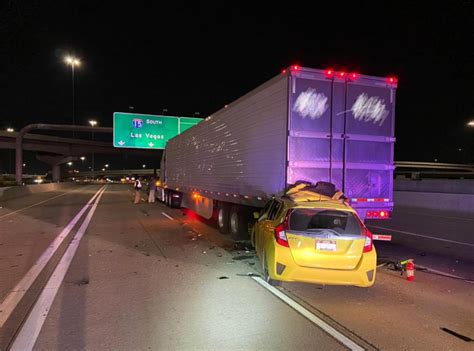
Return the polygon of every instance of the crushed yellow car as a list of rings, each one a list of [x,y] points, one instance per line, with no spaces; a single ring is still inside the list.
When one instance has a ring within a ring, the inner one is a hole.
[[[358,216],[356,211],[345,202],[343,194],[336,191],[324,194],[308,184],[299,184],[286,192],[284,195],[275,197],[269,201],[259,214],[251,236],[252,242],[262,266],[266,280],[273,285],[279,285],[281,281],[292,282],[302,282],[332,285],[350,285],[362,287],[370,287],[375,283],[377,257],[371,234]]]

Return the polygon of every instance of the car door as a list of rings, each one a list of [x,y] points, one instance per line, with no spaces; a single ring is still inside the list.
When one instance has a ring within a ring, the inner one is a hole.
[[[262,258],[262,254],[265,240],[265,234],[268,230],[270,224],[269,215],[276,203],[275,199],[271,199],[265,206],[260,213],[260,217],[257,222],[255,226],[255,245],[256,253],[259,258]]]
[[[281,201],[275,199],[273,203],[269,209],[267,218],[265,220],[262,224],[262,234],[261,236],[262,240],[261,251],[262,259],[264,256],[264,252],[266,248],[268,248],[269,244],[274,241],[274,230],[276,225],[275,221],[283,205]]]

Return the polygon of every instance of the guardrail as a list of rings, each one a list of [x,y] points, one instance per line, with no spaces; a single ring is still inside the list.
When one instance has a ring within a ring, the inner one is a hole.
[[[460,164],[438,163],[420,162],[398,161],[395,164],[395,174],[396,178],[409,178],[413,179],[432,178],[467,179],[474,179],[474,165],[470,164]]]

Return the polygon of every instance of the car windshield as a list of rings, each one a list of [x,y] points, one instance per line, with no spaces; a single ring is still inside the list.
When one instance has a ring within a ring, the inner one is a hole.
[[[289,229],[296,231],[304,231],[318,233],[330,233],[343,236],[358,236],[363,235],[362,229],[358,219],[354,213],[346,211],[342,211],[321,209],[296,209],[291,212],[289,223]]]

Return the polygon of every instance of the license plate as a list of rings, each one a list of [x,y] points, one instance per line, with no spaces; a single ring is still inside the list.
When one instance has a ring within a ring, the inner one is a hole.
[[[332,240],[327,240],[319,241],[320,240],[316,241],[316,249],[322,251],[336,251],[337,247],[336,246],[336,241]]]

